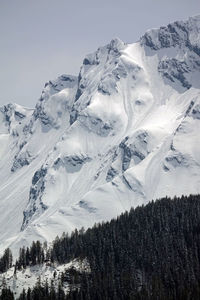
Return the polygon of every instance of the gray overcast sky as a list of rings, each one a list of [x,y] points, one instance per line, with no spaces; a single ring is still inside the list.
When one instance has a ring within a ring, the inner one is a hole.
[[[185,19],[191,16],[200,14],[200,0],[109,0],[81,0],[0,0],[0,105],[11,102],[33,107],[38,99],[45,82],[58,76],[64,73],[71,74],[78,74],[80,66],[85,55],[96,50],[98,47],[107,43],[114,37],[118,37],[126,42],[132,42],[137,41],[142,34],[148,29],[166,25],[172,21]]]

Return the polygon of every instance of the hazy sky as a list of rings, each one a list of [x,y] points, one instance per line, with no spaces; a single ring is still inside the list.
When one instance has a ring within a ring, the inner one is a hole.
[[[28,106],[33,107],[38,99],[45,82],[58,76],[64,73],[73,74],[78,74],[80,66],[85,55],[96,50],[98,47],[107,43],[114,37],[118,37],[126,42],[133,42],[138,40],[139,38],[147,29],[167,24],[172,21],[185,19],[190,16],[200,14],[200,0],[109,0],[78,0],[0,0],[0,105],[10,102],[14,102]]]

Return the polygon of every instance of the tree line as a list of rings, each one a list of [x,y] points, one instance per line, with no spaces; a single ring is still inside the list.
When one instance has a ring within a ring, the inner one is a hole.
[[[130,299],[141,300],[145,299],[149,300],[200,299],[200,195],[191,195],[171,199],[167,197],[136,208],[124,213],[116,219],[98,224],[86,231],[83,229],[74,231],[71,235],[65,234],[55,240],[52,247],[48,248],[39,242],[34,242],[30,248],[22,248],[16,265],[18,269],[25,268],[31,265],[43,263],[48,261],[52,263],[56,262],[60,264],[66,263],[76,258],[85,259],[89,262],[91,272],[79,273],[75,270],[69,274],[63,274],[59,289],[53,288],[53,283],[50,287],[42,283],[38,284],[32,289],[23,292],[19,299],[30,300],[51,299],[54,292],[54,299],[107,300],[126,300]],[[62,287],[67,283],[71,289],[65,296]]]
[[[0,273],[6,272],[12,265],[13,261],[13,258],[11,250],[8,247],[4,252],[3,256],[0,259]]]

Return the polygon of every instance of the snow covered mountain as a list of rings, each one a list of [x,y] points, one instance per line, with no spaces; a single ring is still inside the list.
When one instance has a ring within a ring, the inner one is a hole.
[[[16,249],[37,239],[50,241],[57,235],[77,228],[90,226],[97,222],[110,219],[135,206],[166,195],[170,196],[195,193],[200,193],[200,15],[185,21],[176,22],[160,28],[147,31],[137,43],[126,44],[118,39],[113,39],[108,45],[99,48],[96,52],[85,57],[78,76],[63,75],[46,84],[35,109],[28,109],[15,104],[8,104],[0,109],[0,241],[1,252],[7,246]]]

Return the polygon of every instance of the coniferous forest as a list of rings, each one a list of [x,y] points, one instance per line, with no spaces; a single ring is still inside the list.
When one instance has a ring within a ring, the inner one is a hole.
[[[63,234],[61,238],[56,238],[51,248],[46,251],[40,242],[34,242],[30,248],[22,248],[15,266],[19,270],[35,264],[41,264],[48,260],[60,264],[68,262],[76,258],[82,259],[86,258],[90,265],[91,272],[79,273],[72,269],[70,274],[64,274],[57,290],[53,285],[39,282],[34,288],[22,291],[19,300],[52,299],[95,300],[120,299],[124,300],[133,299],[172,300],[176,299],[181,300],[200,299],[200,195],[191,196],[171,199],[165,198],[149,203],[145,206],[141,206],[124,213],[116,219],[95,226],[87,231],[83,229],[74,231],[70,236]],[[12,263],[12,254],[8,248],[0,260],[0,272],[5,271]],[[14,299],[12,292],[4,286],[0,299]],[[70,288],[69,294],[65,295],[62,285],[68,281]]]

